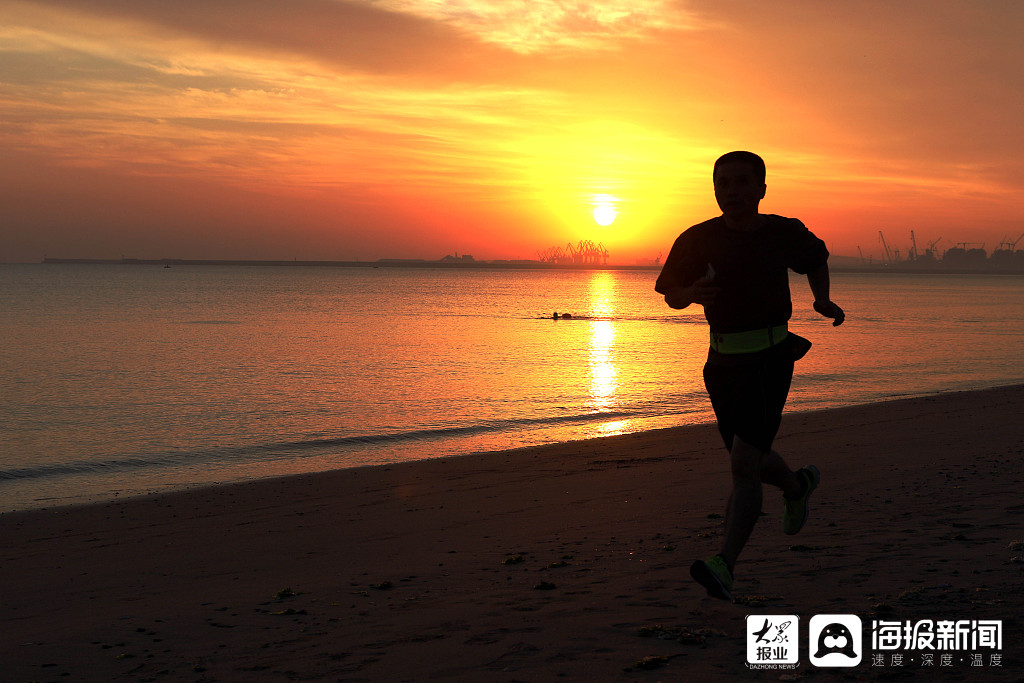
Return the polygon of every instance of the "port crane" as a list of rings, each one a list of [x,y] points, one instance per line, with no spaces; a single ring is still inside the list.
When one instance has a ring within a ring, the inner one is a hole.
[[[574,262],[581,262],[585,264],[607,264],[609,253],[607,249],[601,244],[596,244],[590,240],[581,240],[576,247],[574,254]],[[569,247],[572,248],[571,242]]]
[[[1001,251],[1005,245],[1007,251],[1013,252],[1015,249],[1017,243],[1022,239],[1024,239],[1024,232],[1019,237],[1011,242],[1004,237],[1004,240],[1000,243],[999,248]]]
[[[610,253],[601,242],[596,244],[592,240],[580,240],[577,244],[567,243],[565,247],[556,246],[537,252],[540,262],[562,264],[583,264],[590,265],[607,264]]]
[[[893,254],[888,245],[881,230],[879,230],[879,240],[883,247],[884,251],[886,255],[886,263],[892,263],[894,259]],[[898,252],[896,252],[896,257],[898,260]]]
[[[556,246],[537,252],[538,259],[543,263],[561,263],[565,258],[564,254],[561,248]]]

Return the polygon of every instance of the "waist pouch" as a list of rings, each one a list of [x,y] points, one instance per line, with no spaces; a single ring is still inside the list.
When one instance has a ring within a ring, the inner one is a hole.
[[[785,325],[746,332],[725,334],[713,334],[709,354],[708,362],[715,365],[740,365],[765,360],[769,357],[797,361],[804,357],[812,347],[812,342],[801,336],[791,332],[790,333]]]
[[[799,360],[805,356],[812,346],[812,342],[807,339],[789,331],[786,342],[792,351],[793,361]]]
[[[711,333],[710,343],[711,349],[718,353],[730,355],[735,354],[756,353],[770,348],[784,341],[788,335],[788,327],[785,323],[777,326],[732,333]]]

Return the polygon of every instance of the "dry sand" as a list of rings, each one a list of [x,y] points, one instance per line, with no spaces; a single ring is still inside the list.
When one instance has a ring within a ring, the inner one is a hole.
[[[288,478],[92,506],[0,515],[0,679],[72,681],[427,681],[695,681],[913,677],[919,680],[1024,680],[1024,486],[1024,387],[1019,386],[786,416],[776,447],[796,466],[814,462],[823,473],[808,525],[798,537],[781,534],[781,497],[766,489],[765,512],[737,569],[735,604],[710,598],[687,576],[691,560],[717,551],[729,486],[726,457],[712,424],[536,448]],[[807,663],[806,645],[797,671],[751,672],[745,665],[745,615],[844,613],[893,619],[1003,619],[1003,667],[931,669],[860,666],[851,670],[816,670]]]

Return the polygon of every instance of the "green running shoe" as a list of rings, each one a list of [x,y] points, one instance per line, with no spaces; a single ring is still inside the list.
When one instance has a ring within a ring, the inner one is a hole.
[[[690,571],[692,578],[706,588],[708,595],[725,600],[732,600],[731,593],[733,580],[731,573],[722,557],[716,555],[704,560],[695,561],[691,566]]]
[[[807,519],[809,511],[809,498],[820,482],[820,472],[815,466],[811,465],[797,471],[797,475],[804,481],[805,487],[803,495],[799,499],[791,500],[784,497],[783,529],[786,534],[793,535],[798,533],[803,527]]]

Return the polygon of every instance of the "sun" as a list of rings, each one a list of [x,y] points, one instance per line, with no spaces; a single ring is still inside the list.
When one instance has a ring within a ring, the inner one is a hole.
[[[608,226],[614,221],[618,213],[613,206],[607,205],[599,205],[593,209],[593,216],[596,223],[602,226]]]
[[[594,195],[593,201],[594,207],[592,214],[595,221],[598,225],[607,226],[614,222],[618,214],[616,207],[618,198],[606,194]]]

